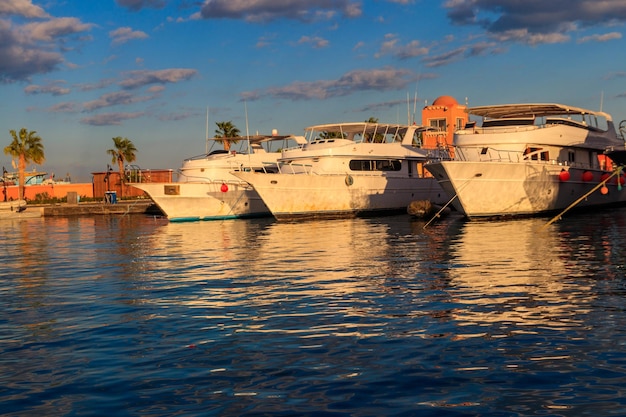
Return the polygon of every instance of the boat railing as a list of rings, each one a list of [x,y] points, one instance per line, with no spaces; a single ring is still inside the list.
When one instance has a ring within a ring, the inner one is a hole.
[[[520,162],[524,159],[524,155],[521,151],[506,150],[502,150],[489,147],[457,147],[455,150],[455,158],[459,160],[470,161],[501,162]]]
[[[532,155],[540,155],[539,151],[532,153],[526,153],[518,151],[512,151],[502,150],[486,147],[458,147],[455,151],[455,159],[462,161],[495,162],[509,162],[513,163],[526,162],[536,164],[558,165],[583,169],[597,169],[598,167],[588,163],[567,161],[567,160],[552,159],[544,160],[539,158],[533,159]]]
[[[449,148],[443,146],[436,148],[422,148],[426,153],[426,159],[429,161],[441,161],[454,159],[453,158]]]
[[[459,130],[454,134],[459,135],[482,134],[499,134],[515,132],[521,132],[535,130],[541,128],[541,126],[535,125],[507,125],[503,126],[492,126],[484,127],[476,126],[466,129]]]
[[[308,164],[302,164],[290,162],[291,163],[283,163],[278,165],[278,169],[279,173],[292,174],[311,174],[313,169],[312,165]]]
[[[248,188],[252,186],[249,183],[242,180],[228,179],[229,180],[224,180],[220,181],[215,179],[214,183],[218,183],[238,186],[244,188]]]
[[[236,179],[221,179],[217,178],[213,179],[212,178],[200,177],[195,181],[189,177],[187,177],[187,181],[178,181],[184,183],[193,183],[210,184],[221,185],[223,184],[237,186],[244,188],[249,188],[250,184],[245,181]]]
[[[276,162],[264,162],[260,162],[260,166],[256,164],[254,166],[250,166],[242,164],[237,168],[232,171],[251,172],[274,173],[278,170]]]

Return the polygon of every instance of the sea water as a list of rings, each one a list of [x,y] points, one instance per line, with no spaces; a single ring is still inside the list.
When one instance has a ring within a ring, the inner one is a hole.
[[[423,416],[586,416],[626,415],[626,210],[610,210],[569,215],[546,227],[547,219],[469,222],[453,215],[428,225],[407,216],[283,223],[268,219],[177,223],[142,215],[36,219],[0,222],[0,414],[4,416]]]

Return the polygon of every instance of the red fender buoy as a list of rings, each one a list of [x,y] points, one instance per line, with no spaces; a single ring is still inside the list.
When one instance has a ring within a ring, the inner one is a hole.
[[[582,175],[582,180],[588,182],[593,180],[593,173],[589,171],[584,171]]]
[[[563,169],[560,171],[559,176],[560,181],[566,182],[564,181],[569,181],[570,177],[570,172]]]
[[[228,187],[227,184],[223,183],[221,186],[221,190],[222,192],[226,192],[228,191]]]

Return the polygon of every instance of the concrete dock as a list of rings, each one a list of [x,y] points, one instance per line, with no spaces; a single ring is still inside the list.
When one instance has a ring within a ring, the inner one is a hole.
[[[129,201],[123,200],[113,204],[98,202],[90,202],[74,204],[63,203],[44,205],[29,205],[27,210],[41,208],[43,217],[54,216],[75,216],[98,215],[114,215],[137,214],[150,214],[162,216],[164,214],[154,204],[151,200],[131,200]]]

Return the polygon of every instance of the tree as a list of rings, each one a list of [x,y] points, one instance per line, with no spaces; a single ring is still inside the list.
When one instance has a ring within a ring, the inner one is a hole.
[[[379,133],[375,134],[372,138],[372,135],[366,132],[365,139],[366,142],[381,143],[384,141],[384,135]],[[378,118],[372,117],[369,118],[369,119],[365,121],[366,123],[371,124],[378,124]]]
[[[227,121],[225,122],[215,122],[218,128],[215,132],[217,138],[234,138],[239,137],[240,133],[239,129],[235,127],[231,121]],[[221,142],[225,150],[229,151],[230,149],[231,143],[237,143],[237,140],[217,140]]]
[[[120,136],[112,138],[115,148],[107,150],[107,153],[112,156],[112,162],[113,164],[117,163],[121,182],[123,184],[125,183],[124,170],[125,161],[126,162],[130,163],[136,160],[136,154],[137,150],[133,143],[129,139],[120,137]],[[123,194],[123,187],[120,188]]]
[[[44,149],[41,138],[37,135],[36,131],[29,131],[24,127],[17,134],[15,130],[10,130],[13,139],[10,145],[4,148],[4,153],[18,160],[18,195],[20,200],[24,199],[25,175],[26,165],[31,162],[37,164],[41,164],[45,160]]]
[[[339,131],[322,131],[324,132],[320,132],[319,137],[322,139],[344,138],[345,138],[346,134]]]

